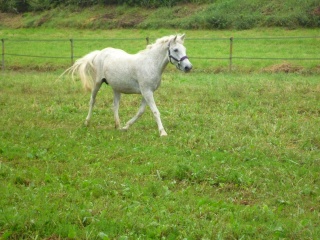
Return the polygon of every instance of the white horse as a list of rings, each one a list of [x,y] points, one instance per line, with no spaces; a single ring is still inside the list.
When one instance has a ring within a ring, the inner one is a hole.
[[[141,51],[136,54],[129,54],[122,50],[111,48],[106,48],[100,51],[94,51],[77,60],[72,67],[66,70],[63,74],[67,72],[71,72],[73,78],[75,71],[79,74],[84,87],[92,92],[90,101],[89,112],[86,118],[85,124],[88,125],[91,117],[93,108],[97,94],[102,84],[105,83],[112,87],[114,95],[113,106],[115,125],[116,128],[120,128],[120,121],[118,112],[121,93],[130,94],[142,94],[142,99],[141,104],[137,114],[122,127],[122,130],[127,130],[144,112],[147,104],[154,115],[161,136],[166,136],[167,134],[162,124],[160,117],[160,113],[155,103],[153,93],[160,86],[162,74],[169,61],[177,67],[180,71],[188,72],[192,69],[192,65],[189,60],[186,54],[186,49],[183,45],[185,34],[174,36],[168,36],[157,39],[154,44],[148,45],[146,49]]]

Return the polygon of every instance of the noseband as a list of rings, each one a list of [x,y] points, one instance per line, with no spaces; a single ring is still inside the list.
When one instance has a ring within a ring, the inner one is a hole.
[[[170,44],[169,42],[168,49],[168,54],[169,60],[171,64],[175,64],[172,62],[172,59],[176,61],[178,64],[176,67],[179,69],[180,69],[180,66],[181,62],[189,58],[186,56],[184,56],[179,59],[178,59],[171,55],[170,50]]]

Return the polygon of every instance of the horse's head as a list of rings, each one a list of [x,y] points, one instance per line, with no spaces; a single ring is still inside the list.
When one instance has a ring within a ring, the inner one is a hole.
[[[176,36],[171,40],[169,41],[168,48],[168,55],[169,61],[173,64],[180,70],[185,72],[189,72],[192,68],[192,65],[188,58],[186,54],[186,49],[183,45],[184,37],[185,39],[185,34],[184,34],[180,36]]]

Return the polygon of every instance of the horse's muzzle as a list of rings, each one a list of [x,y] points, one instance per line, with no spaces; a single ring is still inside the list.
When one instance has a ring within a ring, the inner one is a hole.
[[[184,68],[184,72],[190,72],[192,68],[192,65],[188,66],[185,66]]]

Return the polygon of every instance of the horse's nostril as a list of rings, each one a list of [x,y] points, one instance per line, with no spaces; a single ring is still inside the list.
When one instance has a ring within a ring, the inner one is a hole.
[[[185,69],[185,71],[190,71],[192,68],[192,66],[186,66]]]

